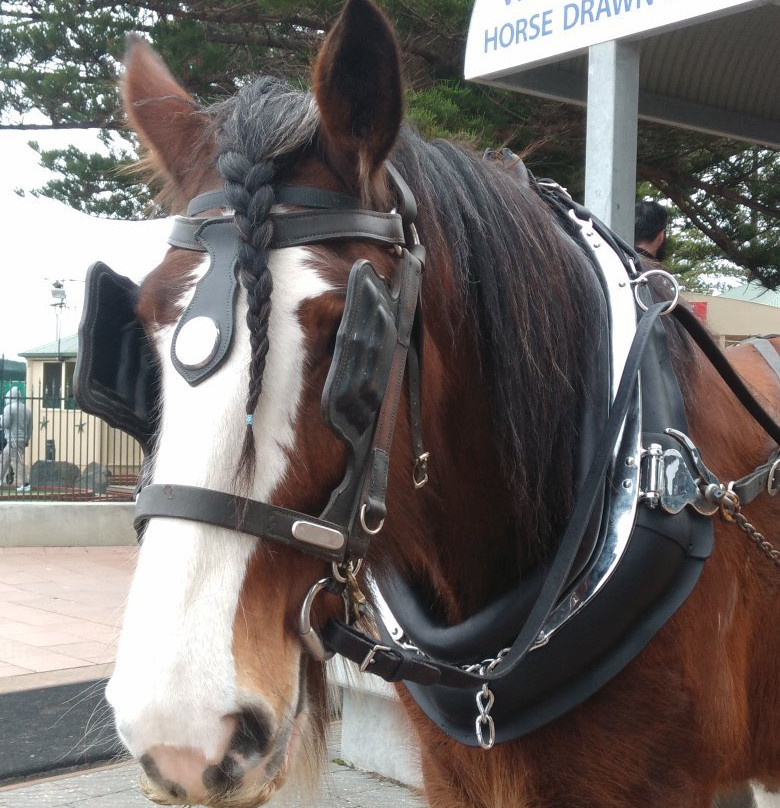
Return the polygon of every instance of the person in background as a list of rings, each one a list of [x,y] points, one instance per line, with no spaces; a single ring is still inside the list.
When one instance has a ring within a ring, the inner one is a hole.
[[[662,261],[665,255],[666,243],[667,210],[657,202],[651,201],[645,201],[636,205],[635,214],[635,232],[634,239],[636,252],[644,257]]]
[[[18,387],[14,386],[7,393],[0,423],[1,423],[7,443],[2,451],[0,466],[0,481],[4,478],[9,469],[13,466],[14,478],[18,484],[17,491],[21,493],[30,491],[31,487],[27,478],[25,463],[25,449],[29,444],[32,428],[32,412],[23,402]]]

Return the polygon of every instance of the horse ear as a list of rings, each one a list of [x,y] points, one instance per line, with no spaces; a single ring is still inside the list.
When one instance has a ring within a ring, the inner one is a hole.
[[[121,85],[124,110],[130,125],[137,133],[142,145],[149,153],[149,160],[155,169],[166,174],[180,191],[186,191],[186,177],[192,166],[192,150],[201,139],[207,121],[194,99],[179,85],[155,50],[141,36],[129,35],[124,63],[125,69]]]
[[[378,7],[368,0],[348,0],[321,48],[314,71],[314,89],[321,116],[321,138],[327,154],[335,168],[357,182],[362,191],[367,192],[369,183],[393,147],[400,128],[403,112],[403,98],[398,44],[390,24]]]

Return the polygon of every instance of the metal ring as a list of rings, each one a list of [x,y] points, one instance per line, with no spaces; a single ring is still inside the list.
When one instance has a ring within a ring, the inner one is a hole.
[[[378,534],[382,529],[385,521],[383,517],[376,528],[369,528],[366,521],[367,503],[363,503],[360,512],[360,520],[362,528],[368,535],[373,536]]]
[[[345,563],[333,562],[331,563],[332,576],[336,581],[342,584],[346,584],[348,580],[347,576],[340,570],[344,569],[347,574],[357,575],[361,568],[363,563],[363,559],[359,558],[356,564],[354,561],[350,560]]]
[[[319,593],[330,584],[330,578],[324,578],[317,581],[309,590],[301,607],[298,630],[299,636],[302,644],[311,657],[317,661],[323,662],[331,658],[335,653],[326,649],[321,638],[311,624],[311,611],[314,600]]]
[[[639,284],[647,283],[650,276],[657,275],[662,276],[673,285],[674,292],[674,296],[671,301],[667,301],[668,306],[665,310],[661,312],[661,316],[667,316],[675,309],[679,302],[680,290],[679,283],[675,277],[665,270],[659,269],[652,269],[645,272],[634,280],[629,281],[634,288],[634,296],[637,304],[642,311],[647,311],[648,307],[642,302],[638,295]]]

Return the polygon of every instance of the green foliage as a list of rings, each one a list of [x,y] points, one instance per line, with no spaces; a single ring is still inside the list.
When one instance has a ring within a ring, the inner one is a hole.
[[[0,15],[0,109],[3,123],[10,123],[35,110],[44,114],[54,126],[116,126],[115,86],[119,72],[116,57],[120,55],[127,32],[143,28],[142,13],[132,6],[119,4],[103,8],[98,4],[65,0],[29,0],[25,2],[3,4]]]
[[[645,159],[640,163],[639,176],[653,184],[659,193],[675,203],[679,220],[675,229],[677,250],[673,265],[682,272],[691,272],[698,263],[700,276],[729,274],[759,281],[770,288],[780,286],[780,159],[776,151],[727,140],[710,138],[658,127],[652,150],[645,148]]]
[[[41,156],[41,164],[59,176],[47,182],[42,188],[32,192],[36,196],[44,196],[61,201],[85,213],[93,215],[129,219],[136,217],[141,212],[146,218],[162,214],[153,202],[148,188],[126,169],[122,169],[123,164],[127,165],[132,159],[130,153],[114,150],[108,154],[86,153],[72,146],[64,149],[50,150],[41,150],[35,142],[29,143]]]
[[[42,162],[58,175],[38,191],[91,214],[124,217],[149,215],[150,194],[116,166],[132,160],[135,145],[125,132],[116,88],[127,32],[140,32],[154,43],[177,79],[197,98],[206,103],[226,96],[261,71],[281,75],[297,85],[305,83],[318,46],[342,6],[342,0],[205,0],[186,4],[171,0],[17,0],[0,3],[0,128],[26,128],[43,118],[51,128],[95,128],[115,133],[106,155],[81,153],[74,149],[41,151]],[[640,126],[638,177],[674,206],[672,266],[692,289],[718,282],[725,275],[745,274],[775,288],[780,282],[779,206],[780,162],[777,152],[643,122]],[[507,146],[523,158],[536,175],[554,177],[578,199],[583,197],[584,117],[579,108],[463,82],[462,61],[472,4],[471,0],[380,0],[400,36],[410,119],[426,138],[443,137],[463,141],[479,149]]]

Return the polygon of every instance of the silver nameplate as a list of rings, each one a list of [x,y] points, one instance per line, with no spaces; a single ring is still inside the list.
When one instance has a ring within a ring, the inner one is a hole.
[[[320,524],[299,520],[294,523],[291,530],[293,537],[299,541],[316,546],[328,549],[337,550],[343,548],[345,541],[345,537],[341,531]]]

